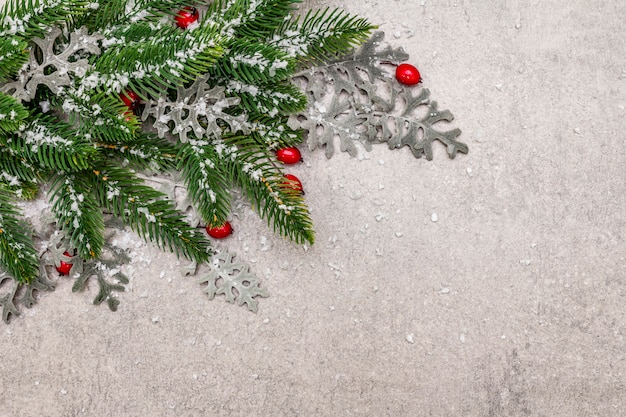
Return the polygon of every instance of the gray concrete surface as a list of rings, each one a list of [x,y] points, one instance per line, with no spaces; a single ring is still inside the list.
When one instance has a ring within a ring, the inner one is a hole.
[[[327,161],[321,151],[305,155],[308,163],[292,170],[304,181],[317,230],[317,244],[306,251],[272,235],[258,218],[243,210],[228,246],[249,260],[271,293],[256,315],[218,300],[209,301],[190,277],[179,276],[174,256],[164,256],[148,246],[133,246],[132,291],[122,294],[118,313],[90,305],[91,296],[72,294],[66,282],[18,320],[0,330],[0,416],[475,416],[616,417],[626,415],[626,242],[626,142],[626,2],[615,0],[534,1],[407,0],[401,1],[309,1],[318,6],[343,6],[376,22],[394,44],[404,46],[420,69],[434,99],[453,112],[471,153],[449,160],[439,146],[434,161],[416,160],[407,153],[377,148],[362,162],[343,154]]]

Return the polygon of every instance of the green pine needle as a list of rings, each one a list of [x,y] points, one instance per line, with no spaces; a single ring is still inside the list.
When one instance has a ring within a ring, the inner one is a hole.
[[[244,112],[249,113],[253,118],[255,114],[264,114],[274,116],[279,115],[287,115],[303,111],[307,105],[307,99],[300,89],[289,83],[261,83],[254,85],[243,83],[235,80],[221,81],[227,85],[228,92],[240,98],[241,102],[240,105]]]
[[[174,206],[163,193],[143,184],[132,172],[126,169],[113,166],[109,166],[90,175],[97,201],[102,207],[111,212],[129,226],[145,240],[154,242],[162,249],[166,249],[200,263],[207,261],[212,253],[210,244],[203,234],[185,222],[183,214],[177,211]]]
[[[0,37],[4,37],[8,35],[17,35],[29,39],[33,37],[44,37],[48,28],[52,26],[60,26],[64,23],[71,23],[73,19],[81,15],[87,11],[89,2],[84,0],[8,0],[0,10]]]
[[[100,256],[104,243],[104,218],[100,207],[95,199],[91,189],[91,184],[88,180],[88,176],[84,174],[78,175],[64,175],[60,173],[53,181],[50,191],[50,199],[52,203],[52,210],[57,219],[59,228],[68,236],[71,244],[78,250],[78,254],[84,259],[96,258]]]
[[[295,61],[291,58],[283,51],[273,46],[246,39],[236,41],[229,45],[228,51],[210,70],[210,74],[223,79],[233,79],[245,83],[254,84],[258,84],[281,81],[288,79],[293,73],[295,69]]]
[[[3,188],[15,195],[15,197],[24,200],[33,200],[37,197],[39,192],[39,188],[38,183],[19,180],[17,182],[13,181],[8,182],[3,179],[0,182],[0,188]]]
[[[195,140],[183,145],[180,149],[178,166],[190,197],[203,220],[208,224],[219,225],[224,223],[230,213],[231,196],[228,190],[232,185],[221,171],[217,167],[220,158],[213,144],[208,141]]]
[[[117,144],[105,143],[95,143],[95,146],[102,150],[108,160],[115,160],[120,161],[122,165],[129,164],[132,168],[140,170],[165,171],[176,168],[178,161],[177,154],[179,151],[178,147],[168,140],[160,138],[156,135],[142,133],[136,137],[132,143]]]
[[[281,148],[296,146],[302,142],[302,132],[293,130],[287,126],[287,122],[286,117],[273,117],[265,115],[256,118],[253,124],[253,131],[249,138],[256,142],[258,146],[267,148],[269,150],[275,150]]]
[[[5,35],[5,36],[0,37],[0,58],[0,82],[1,82],[7,79],[17,72],[28,59],[27,43],[24,40],[17,36],[11,36]]]
[[[264,147],[259,146],[256,140],[249,136],[232,136],[224,139],[225,146],[237,146],[237,155],[235,159],[225,155],[220,162],[220,166],[229,176],[232,182],[242,189],[247,198],[255,205],[260,216],[265,219],[275,232],[287,237],[297,243],[314,243],[314,233],[310,216],[301,191],[294,188],[284,176],[280,169],[272,163],[272,157]]]
[[[211,5],[207,14],[209,16],[220,16],[224,21],[225,32],[232,31],[231,35],[238,38],[248,38],[264,40],[296,10],[294,5],[301,2],[301,0],[263,0],[259,1],[247,0],[232,2],[227,6],[224,1],[218,0]]]
[[[136,23],[116,31],[115,35],[125,41],[111,46],[95,62],[94,70],[100,75],[102,82],[109,90],[116,91],[121,79],[128,79],[130,89],[148,96],[158,97],[161,92],[191,81],[208,71],[223,54],[217,30],[204,26],[191,31],[181,31],[178,27],[167,26],[155,29],[149,24]]]
[[[366,41],[376,26],[370,24],[366,19],[353,16],[340,9],[310,10],[301,21],[299,16],[291,21],[284,22],[274,33],[270,43],[292,55],[298,58],[302,65],[308,66],[321,64],[346,53]]]
[[[32,120],[23,131],[5,140],[0,136],[0,144],[8,147],[18,156],[33,164],[38,164],[41,168],[69,172],[88,168],[95,157],[97,151],[86,138],[78,134],[70,125],[48,116],[39,116]]]
[[[99,29],[110,29],[116,26],[123,25],[133,21],[142,20],[156,22],[164,16],[173,16],[180,8],[191,3],[187,0],[135,0],[131,11],[127,5],[127,0],[99,0],[99,6],[96,10],[91,10],[78,24]]]
[[[28,110],[15,98],[4,93],[0,92],[0,135],[5,135],[17,131],[20,126],[27,118],[29,114]]]
[[[39,274],[39,261],[32,240],[32,233],[18,218],[21,214],[19,209],[11,202],[11,195],[4,190],[0,190],[0,261],[2,268],[6,270],[16,281],[23,283],[28,283],[35,279]]]
[[[6,147],[0,146],[0,179],[5,181],[9,185],[16,186],[23,182],[38,182],[44,177],[44,173],[40,169],[16,154],[13,150]]]
[[[120,144],[133,142],[140,127],[138,119],[125,105],[118,94],[106,94],[102,92],[97,92],[87,96],[81,96],[71,91],[67,91],[61,97],[53,99],[54,106],[57,110],[65,112],[68,116],[68,121],[77,128],[80,133],[93,141]],[[68,103],[71,103],[72,110],[68,110]]]

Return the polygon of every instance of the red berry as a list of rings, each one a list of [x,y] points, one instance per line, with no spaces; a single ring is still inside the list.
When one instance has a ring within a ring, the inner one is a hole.
[[[287,187],[299,191],[303,194],[304,194],[303,186],[301,182],[295,175],[291,174],[286,174],[285,177],[288,181],[284,182],[283,184]]]
[[[127,90],[121,93],[120,94],[120,98],[129,109],[130,110],[134,112],[139,106],[141,104],[141,100],[139,96],[134,91],[130,90]]]
[[[217,239],[222,239],[227,237],[233,233],[233,229],[230,223],[227,220],[224,224],[217,226],[206,225],[206,230],[209,235],[210,236]]]
[[[301,152],[297,148],[293,147],[286,147],[288,148],[283,148],[276,151],[276,155],[278,160],[283,163],[289,165],[296,164],[302,160]]]
[[[176,23],[180,28],[185,29],[193,23],[197,21],[199,17],[199,13],[197,9],[193,7],[188,6],[179,11],[175,17]]]
[[[396,77],[399,82],[406,85],[413,85],[417,84],[421,81],[421,77],[420,73],[416,67],[410,64],[400,64],[396,69]]]
[[[124,119],[125,122],[129,123],[133,120],[133,116],[135,116],[134,112],[130,110],[128,110],[123,113]]]
[[[72,263],[64,262],[65,261],[60,261],[60,265],[56,268],[57,270],[61,276],[68,275],[73,265]],[[66,251],[62,254],[64,255],[71,258],[73,256],[68,252]]]

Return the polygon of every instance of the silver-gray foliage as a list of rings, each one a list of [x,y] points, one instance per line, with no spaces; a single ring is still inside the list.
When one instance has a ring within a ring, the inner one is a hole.
[[[35,292],[44,292],[53,291],[55,287],[55,283],[48,278],[41,264],[39,276],[28,284],[20,283],[16,281],[4,271],[0,271],[0,308],[2,311],[2,319],[5,323],[9,322],[11,317],[20,315],[20,305],[30,308],[36,303]]]
[[[431,101],[429,89],[403,86],[388,73],[384,66],[392,67],[407,59],[408,55],[401,49],[382,44],[384,33],[376,32],[369,41],[351,55],[326,65],[313,68],[298,74],[293,80],[304,89],[309,99],[309,106],[305,112],[290,117],[290,127],[305,130],[309,149],[324,148],[328,159],[334,155],[338,141],[340,150],[355,156],[358,152],[359,145],[369,151],[374,143],[387,143],[390,149],[396,149],[407,145],[417,159],[423,155],[429,160],[433,158],[432,143],[437,140],[446,145],[448,154],[453,159],[458,152],[468,153],[468,146],[456,140],[462,131],[457,128],[446,131],[439,130],[439,123],[453,121],[453,114],[449,111],[439,111],[436,101]]]
[[[201,284],[206,284],[204,291],[208,294],[209,299],[213,299],[216,295],[224,295],[226,301],[242,306],[244,303],[250,311],[257,312],[258,306],[258,302],[257,297],[268,297],[269,294],[266,289],[260,286],[260,281],[254,274],[249,271],[249,265],[237,260],[234,254],[225,250],[214,255],[210,271],[202,276],[198,281]]]
[[[36,47],[31,48],[28,62],[22,67],[17,80],[6,83],[0,86],[0,90],[11,95],[20,100],[28,102],[34,98],[39,85],[45,85],[55,94],[61,94],[63,87],[71,86],[72,82],[70,75],[72,73],[80,77],[84,76],[90,67],[88,59],[82,55],[86,52],[93,54],[100,54],[100,49],[98,45],[98,40],[103,39],[101,35],[88,33],[87,28],[81,28],[69,33],[69,40],[59,27],[53,27],[45,39],[36,37],[32,39]]]
[[[50,237],[47,243],[47,250],[43,256],[43,264],[52,267],[58,267],[61,261],[72,264],[69,276],[74,279],[72,291],[79,292],[86,289],[89,281],[94,277],[99,289],[93,303],[97,305],[105,301],[112,311],[116,311],[120,301],[113,296],[113,292],[125,291],[124,285],[128,284],[129,280],[121,271],[121,266],[129,262],[130,258],[124,250],[111,244],[114,233],[110,233],[105,239],[104,249],[102,255],[99,259],[91,259],[85,260],[78,256],[64,254],[70,253],[68,249],[69,243],[63,232],[55,231]]]
[[[157,130],[159,137],[163,137],[167,134],[178,136],[181,142],[185,143],[189,141],[188,134],[193,133],[197,138],[210,137],[221,137],[224,129],[217,123],[220,121],[228,125],[232,133],[240,131],[245,134],[250,132],[244,116],[234,116],[223,111],[240,103],[238,97],[225,97],[225,88],[221,86],[210,87],[208,83],[208,75],[199,78],[190,86],[186,88],[182,87],[177,88],[176,98],[172,99],[165,95],[156,100],[148,101],[142,115],[142,121],[153,117],[153,126]]]

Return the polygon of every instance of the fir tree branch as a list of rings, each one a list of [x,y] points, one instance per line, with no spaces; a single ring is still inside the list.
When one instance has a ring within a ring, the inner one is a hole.
[[[28,59],[27,43],[18,36],[7,36],[0,37],[0,83],[14,75]]]
[[[106,94],[98,91],[88,95],[79,89],[67,88],[59,97],[54,99],[54,105],[68,115],[68,122],[77,128],[79,133],[91,141],[104,142],[111,144],[124,144],[134,141],[137,133],[140,129],[140,125],[138,119],[126,106],[117,94]],[[60,106],[56,103],[60,101]]]
[[[0,189],[4,189],[11,193],[13,193],[17,198],[25,200],[32,200],[38,195],[39,189],[37,183],[20,180],[13,179],[7,180],[4,172],[0,178]]]
[[[85,175],[65,175],[59,172],[52,183],[49,197],[52,204],[52,210],[58,222],[58,227],[66,234],[72,246],[76,248],[80,257],[87,259],[99,257],[104,243],[104,219],[100,208],[91,191],[91,185]]]
[[[224,223],[230,213],[231,196],[227,189],[232,185],[220,170],[216,169],[220,157],[214,145],[207,140],[194,139],[183,145],[180,150],[178,167],[190,197],[202,219],[208,224],[219,225]]]
[[[285,83],[266,83],[253,85],[230,79],[232,80],[220,80],[219,83],[226,85],[228,94],[233,94],[240,98],[240,105],[243,111],[252,115],[257,114],[264,114],[274,118],[277,114],[284,115],[300,112],[306,109],[307,103],[306,97],[299,88],[291,84]]]
[[[314,233],[311,220],[301,191],[297,189],[286,179],[282,173],[271,161],[271,156],[264,147],[260,147],[255,139],[250,136],[233,136],[224,138],[224,143],[227,149],[236,145],[238,151],[222,155],[219,169],[223,169],[235,185],[241,188],[249,200],[255,204],[260,216],[266,219],[275,231],[297,243],[314,242]]]
[[[39,164],[42,168],[69,172],[87,168],[96,155],[97,151],[85,138],[81,136],[69,125],[51,117],[45,116],[37,116],[21,131],[4,141],[0,135],[0,144],[8,147],[14,151],[16,155],[30,162]]]
[[[145,94],[157,98],[161,92],[193,80],[207,71],[223,53],[217,30],[206,26],[200,27],[192,31],[180,31],[178,27],[166,26],[155,30],[148,24],[136,23],[116,33],[119,43],[111,44],[95,63],[92,75],[96,84],[107,92],[118,92],[127,85],[139,94]]]
[[[295,146],[302,142],[302,131],[293,130],[287,126],[287,117],[272,117],[264,115],[256,118],[252,125],[252,133],[250,137],[260,146],[267,148],[269,150],[275,150],[279,148],[290,147]]]
[[[264,40],[274,31],[277,26],[281,25],[290,14],[297,9],[293,5],[301,2],[301,0],[247,0],[233,1],[226,3],[221,0],[216,0],[209,8],[207,12],[207,17],[215,19],[216,15],[223,21],[222,28],[222,32],[230,36],[245,38],[255,38],[259,40]]]
[[[34,182],[39,181],[44,177],[44,173],[39,170],[39,168],[33,165],[22,157],[17,156],[13,150],[4,146],[0,146],[0,179],[6,181],[9,185],[16,186],[23,182]]]
[[[181,255],[200,263],[207,261],[212,253],[208,240],[200,233],[186,223],[182,214],[176,210],[172,203],[166,199],[164,194],[144,185],[132,172],[126,169],[112,166],[108,166],[99,171],[95,171],[89,176],[93,182],[96,198],[100,205],[111,212],[138,233],[143,239],[155,242],[162,249],[168,249],[177,255]]]
[[[114,144],[98,142],[94,143],[97,148],[102,150],[105,157],[112,160],[116,159],[122,161],[122,165],[129,164],[133,169],[142,170],[164,171],[175,168],[178,162],[177,155],[179,151],[178,147],[166,139],[159,138],[156,134],[138,134],[133,142],[121,144]]]
[[[126,0],[99,0],[99,7],[87,14],[79,24],[102,30],[105,29],[114,29],[114,27],[138,21],[148,21],[155,22],[167,15],[173,15],[183,6],[189,4],[189,0],[137,0],[133,2]]]
[[[23,283],[28,283],[35,279],[39,273],[39,263],[32,239],[30,230],[21,223],[17,217],[20,213],[19,209],[12,204],[10,195],[4,190],[0,190],[0,263],[5,270],[17,281]]]
[[[0,135],[5,135],[17,131],[21,124],[28,118],[29,114],[28,110],[15,98],[4,93],[0,92]],[[0,58],[0,64],[3,62]]]
[[[307,66],[320,64],[344,54],[367,40],[376,26],[371,25],[366,19],[350,15],[340,9],[328,9],[309,11],[301,22],[299,16],[293,20],[285,23],[278,28],[269,41],[270,44],[284,51],[290,56],[298,59],[301,64]]]
[[[244,11],[240,8],[244,1],[238,0],[214,0],[207,6],[206,19],[222,26],[221,31],[228,36],[233,36],[235,28],[239,25],[243,17]]]
[[[117,22],[124,17],[126,10],[127,0],[99,0],[97,8],[91,10],[79,19],[77,23],[82,26],[86,26],[92,28],[96,28],[101,30]]]
[[[246,39],[236,41],[229,45],[228,53],[221,57],[214,66],[210,68],[209,73],[213,76],[225,79],[233,79],[250,84],[270,83],[288,79],[293,73],[295,69],[295,61],[291,58],[283,51],[273,46]]]
[[[4,37],[8,35],[18,35],[28,39],[35,37],[43,37],[50,26],[62,26],[64,22],[68,23],[88,10],[90,3],[84,0],[7,0],[0,12],[0,37]]]

